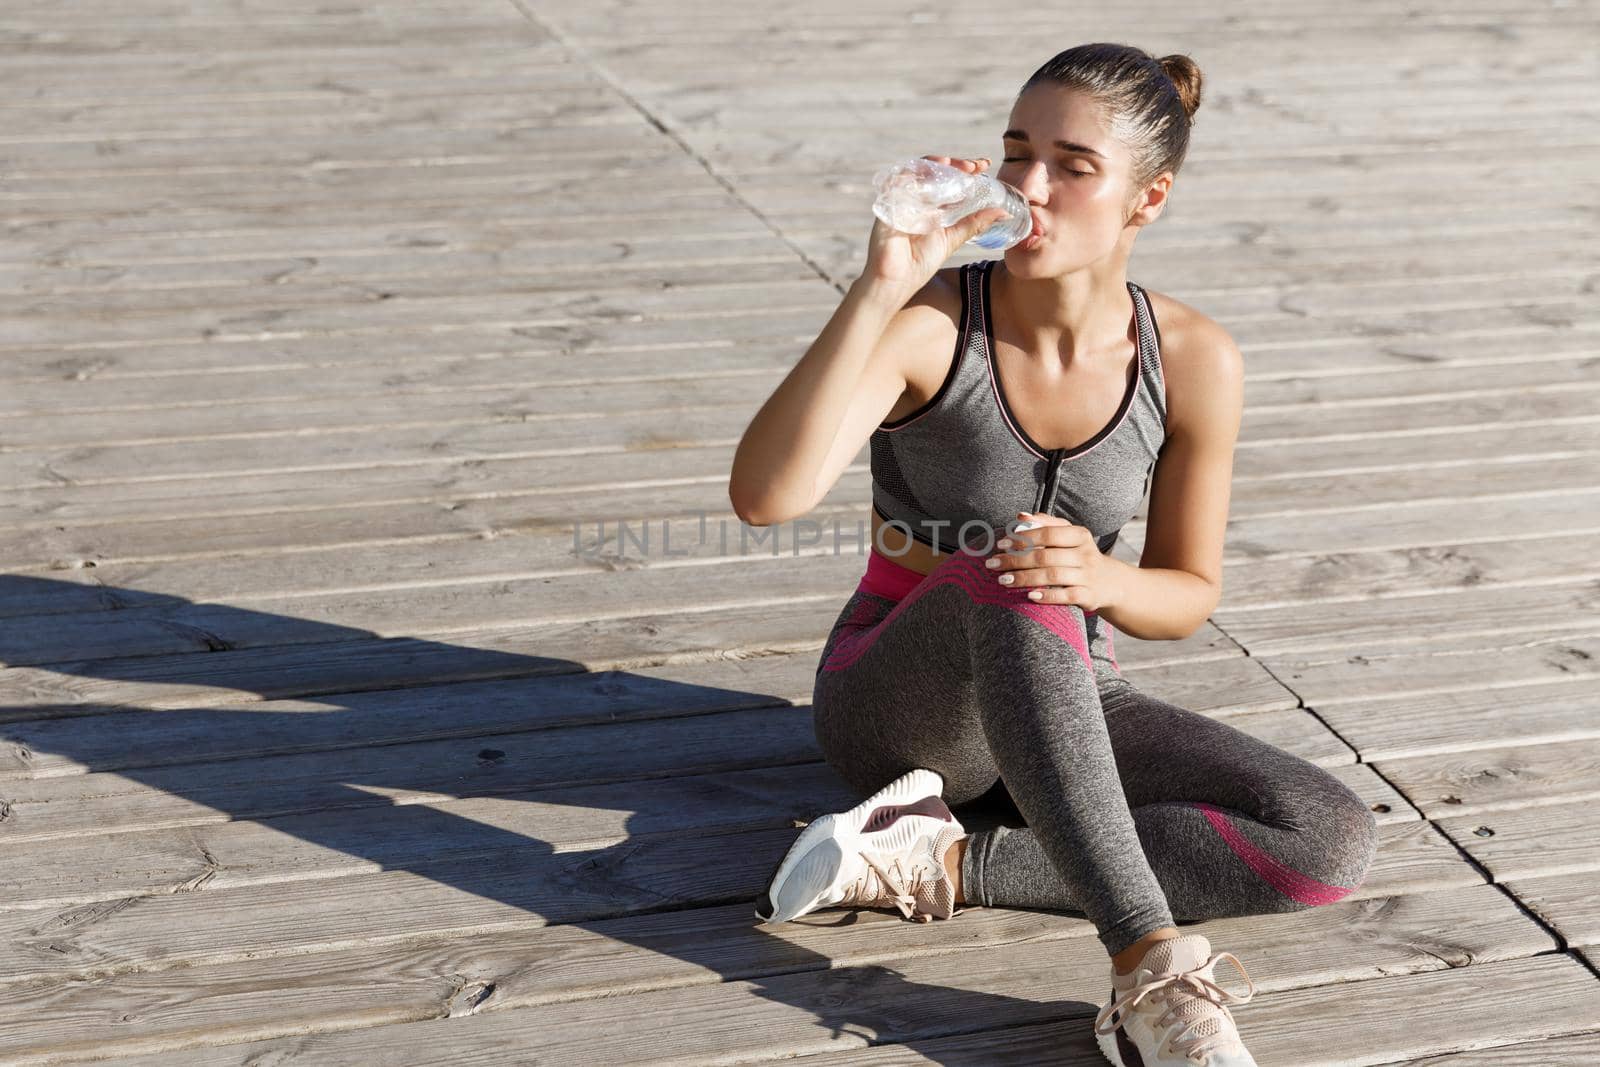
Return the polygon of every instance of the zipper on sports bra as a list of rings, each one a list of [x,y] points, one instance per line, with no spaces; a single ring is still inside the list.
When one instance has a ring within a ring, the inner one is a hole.
[[[1065,449],[1055,449],[1050,451],[1045,475],[1032,510],[1036,513],[1044,513],[1053,504],[1060,465]]]

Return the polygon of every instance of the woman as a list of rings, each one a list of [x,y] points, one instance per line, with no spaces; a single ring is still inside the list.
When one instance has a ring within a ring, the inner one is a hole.
[[[865,268],[822,333],[752,421],[737,450],[728,490],[739,516],[755,525],[782,522],[810,510],[869,440],[873,479],[873,547],[865,575],[828,634],[816,675],[814,722],[824,758],[868,800],[806,826],[757,904],[758,918],[781,923],[823,906],[897,907],[910,919],[952,918],[959,903],[1079,911],[1093,922],[1112,962],[1112,992],[1095,1023],[1101,1049],[1115,1065],[1253,1065],[1225,1004],[1249,1001],[1215,985],[1218,955],[1201,934],[1180,935],[1173,922],[1292,911],[1340,900],[1362,884],[1376,851],[1376,821],[1359,797],[1323,769],[1215,720],[1141,693],[1123,678],[1112,651],[1115,627],[1144,639],[1180,639],[1195,633],[1218,603],[1232,461],[1242,410],[1242,357],[1227,332],[1193,308],[1128,282],[1125,269],[1138,230],[1159,218],[1184,157],[1202,78],[1190,58],[1091,43],[1055,55],[1025,83],[1011,111],[998,177],[1027,197],[1035,232],[998,259],[940,270],[948,255],[1001,216],[997,208],[922,237],[873,226]],[[1026,825],[967,835],[951,811],[993,790],[1012,801]],[[1141,563],[1135,568],[1106,554],[1150,489]],[[977,172],[990,162],[932,157]]]

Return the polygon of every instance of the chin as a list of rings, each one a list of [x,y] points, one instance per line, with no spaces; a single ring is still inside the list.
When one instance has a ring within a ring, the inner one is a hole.
[[[1008,272],[1018,277],[1029,277],[1040,276],[1048,273],[1046,265],[1037,253],[1018,252],[1014,249],[1007,249],[1003,256]]]

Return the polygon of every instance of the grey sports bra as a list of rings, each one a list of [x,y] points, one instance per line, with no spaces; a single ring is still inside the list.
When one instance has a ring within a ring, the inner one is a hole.
[[[1144,289],[1128,281],[1137,327],[1138,371],[1111,422],[1082,444],[1066,449],[1045,449],[1032,440],[1012,413],[994,363],[990,309],[990,279],[996,259],[961,266],[962,308],[957,344],[949,371],[936,393],[916,411],[881,425],[870,436],[873,505],[878,514],[936,551],[951,552],[960,544],[989,548],[1021,511],[1053,514],[1091,530],[1102,553],[1110,551],[1122,526],[1138,511],[1165,436],[1166,402],[1158,330]]]

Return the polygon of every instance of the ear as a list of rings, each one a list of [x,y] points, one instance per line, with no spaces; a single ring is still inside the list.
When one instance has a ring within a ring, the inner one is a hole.
[[[1129,216],[1124,225],[1145,226],[1155,221],[1161,214],[1167,201],[1174,176],[1171,171],[1164,171],[1149,183],[1130,203]]]

